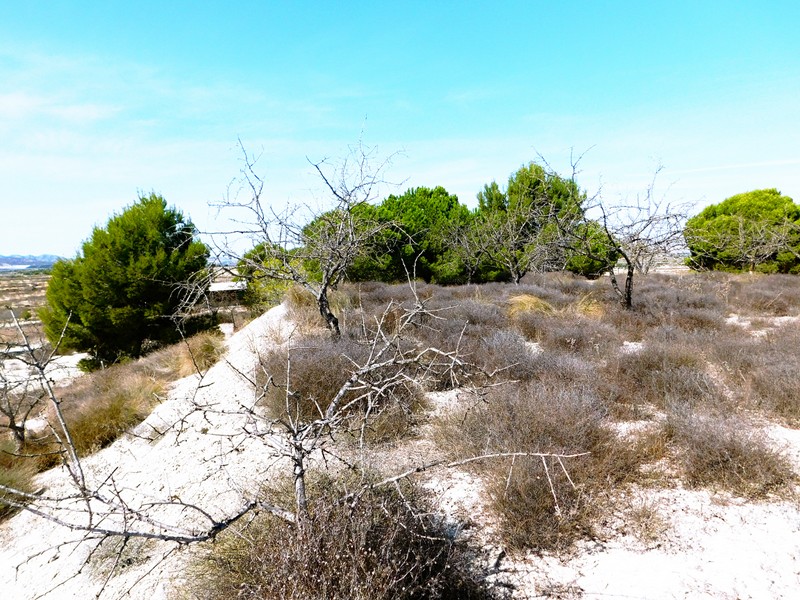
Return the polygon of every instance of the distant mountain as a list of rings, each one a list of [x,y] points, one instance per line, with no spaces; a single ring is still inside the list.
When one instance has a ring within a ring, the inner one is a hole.
[[[5,270],[42,269],[50,268],[54,263],[62,258],[55,255],[40,255],[36,256],[28,255],[0,255],[0,269]]]

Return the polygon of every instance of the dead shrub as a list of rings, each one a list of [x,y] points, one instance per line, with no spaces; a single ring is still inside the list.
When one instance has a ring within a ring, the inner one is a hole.
[[[671,314],[668,322],[679,328],[689,331],[695,331],[714,330],[721,329],[725,324],[725,319],[720,311],[703,308],[694,308],[688,307],[677,310]]]
[[[666,343],[648,342],[638,351],[619,354],[605,366],[602,381],[604,392],[614,402],[630,406],[639,405],[650,405],[662,409],[674,404],[718,406],[725,402],[725,397],[705,370],[704,360],[695,350]]]
[[[581,297],[592,291],[595,285],[584,277],[576,275],[567,271],[553,271],[555,272],[532,273],[525,276],[522,281],[522,285],[529,284],[533,284],[543,288],[551,289],[566,296],[575,297]]]
[[[777,416],[793,426],[800,424],[800,385],[798,381],[798,371],[800,367],[800,361],[787,357],[786,362],[778,362],[762,365],[750,373],[750,382],[748,398],[751,404],[771,414]]]
[[[547,352],[554,350],[592,356],[606,356],[620,347],[623,341],[612,326],[595,320],[575,315],[563,314],[547,318],[540,318],[536,328],[537,340]]]
[[[712,287],[704,282],[702,275],[674,276],[659,274],[650,274],[640,280],[637,291],[638,299],[637,304],[653,313],[667,315],[678,312],[684,309],[701,309],[720,313],[725,310],[723,303]]]
[[[269,515],[258,516],[239,531],[222,534],[203,556],[198,557],[189,570],[188,587],[194,599],[211,600],[280,598],[286,600],[359,600],[490,599],[493,595],[474,566],[473,555],[454,536],[454,532],[432,514],[422,494],[409,483],[397,488],[366,488],[346,501],[339,500],[350,491],[352,480],[343,486],[342,479],[325,478],[309,487],[315,497],[310,506],[310,521],[302,531],[292,524]]]
[[[729,303],[732,311],[745,315],[764,316],[762,315],[781,316],[796,313],[800,307],[800,281],[797,276],[779,274],[761,275],[750,274],[737,277],[738,284],[733,288],[729,296]]]
[[[749,407],[763,412],[772,417],[777,417],[791,426],[795,426],[800,423],[800,388],[797,384],[797,374],[800,370],[800,326],[796,323],[787,323],[769,330],[765,335],[753,336],[736,329],[715,344],[711,350],[715,360],[721,367],[730,388],[736,390]]]
[[[488,481],[487,487],[500,522],[500,532],[505,543],[516,549],[565,549],[578,539],[590,535],[600,513],[598,497],[607,493],[608,485],[638,478],[641,459],[635,444],[622,443],[605,424],[605,409],[594,390],[583,382],[566,387],[554,376],[548,380],[503,386],[491,389],[485,400],[460,412],[442,418],[436,431],[437,443],[454,457],[475,456],[507,452],[530,452],[581,456],[566,459],[530,457],[486,460],[480,469]]]
[[[169,379],[177,379],[201,372],[205,372],[219,360],[225,351],[225,343],[222,334],[218,329],[197,334],[183,341],[157,351],[128,366],[131,370]]]
[[[497,329],[506,328],[510,324],[508,319],[497,305],[479,301],[469,298],[459,302],[453,309],[451,314],[446,317],[462,322]]]
[[[304,345],[298,345],[286,351],[270,353],[262,358],[260,372],[255,383],[263,392],[262,403],[273,417],[282,418],[288,415],[301,421],[310,421],[321,416],[360,364],[365,364],[369,354],[369,347],[346,337],[335,339],[325,335],[305,339]],[[370,384],[399,374],[401,367],[389,365],[365,376],[344,393],[343,404],[353,402],[352,413],[356,429],[360,432],[362,418],[366,418],[366,432],[372,441],[381,441],[395,438],[408,432],[413,423],[415,414],[423,407],[422,393],[412,375],[397,378],[393,385],[380,387],[380,393]]]
[[[185,343],[180,345],[185,351],[188,361],[182,361],[181,367],[178,371],[177,376],[182,377],[195,373],[198,371],[205,372],[212,366],[216,364],[225,351],[225,345],[222,333],[218,330],[206,332],[188,338]]]
[[[733,417],[716,417],[706,413],[698,413],[684,408],[670,411],[664,426],[666,435],[679,446],[678,459],[681,465],[682,477],[687,484],[694,487],[718,487],[746,497],[761,497],[785,487],[794,477],[791,467],[786,459],[768,446],[762,434]]]

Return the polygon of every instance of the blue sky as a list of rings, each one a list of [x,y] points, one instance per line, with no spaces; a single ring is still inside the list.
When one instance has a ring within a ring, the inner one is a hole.
[[[94,227],[136,200],[138,193],[156,191],[189,215],[202,231],[226,228],[209,204],[220,200],[241,168],[237,140],[261,156],[258,166],[266,181],[265,198],[275,206],[321,200],[320,186],[307,161],[340,156],[360,137],[383,156],[395,154],[386,178],[400,185],[384,192],[402,192],[406,187],[442,185],[470,207],[483,183],[505,181],[519,166],[542,155],[557,169],[568,172],[570,152],[584,153],[578,183],[610,200],[643,191],[660,163],[659,188],[670,200],[691,202],[698,208],[744,191],[772,186],[800,201],[800,3],[775,1],[567,2],[163,2],[0,1],[0,253],[52,253],[73,257]]]

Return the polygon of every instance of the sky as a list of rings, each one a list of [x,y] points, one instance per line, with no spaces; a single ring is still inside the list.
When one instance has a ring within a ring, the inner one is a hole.
[[[523,164],[544,159],[558,172],[571,174],[571,157],[581,156],[577,180],[583,188],[609,202],[643,193],[659,167],[656,193],[670,202],[692,204],[692,212],[740,192],[775,187],[800,204],[800,3],[795,1],[703,1],[417,2],[237,2],[0,0],[0,254],[55,254],[73,258],[94,229],[152,190],[183,211],[203,232],[231,230],[230,215],[215,207],[237,183],[243,164],[241,146],[258,160],[255,169],[265,182],[262,201],[278,210],[290,204],[325,208],[326,196],[311,162],[340,160],[359,141],[389,161],[377,199],[412,187],[441,185],[471,208],[485,183],[503,183]]]

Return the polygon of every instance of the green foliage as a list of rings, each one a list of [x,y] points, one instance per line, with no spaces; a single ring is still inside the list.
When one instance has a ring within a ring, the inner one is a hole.
[[[732,271],[754,270],[763,272],[800,273],[800,207],[776,189],[763,189],[735,195],[718,204],[709,206],[696,216],[688,220],[685,231],[685,237],[691,253],[690,264],[696,268]]]
[[[574,222],[582,220],[585,196],[574,180],[565,178],[532,162],[521,167],[509,177],[506,192],[502,191],[496,182],[486,185],[478,195],[478,208],[473,222],[472,251],[480,253],[482,257],[477,279],[484,281],[488,279],[510,279],[517,283],[529,270],[559,270],[565,266],[566,257],[559,244],[560,232],[555,220]],[[572,268],[593,270],[597,265],[575,262]]]
[[[608,235],[601,225],[595,221],[587,221],[578,225],[575,229],[575,233],[582,242],[581,251],[568,251],[565,269],[576,274],[584,276],[590,279],[595,279],[614,266],[620,258],[620,254],[610,240]]]
[[[469,217],[469,210],[459,203],[457,196],[449,194],[442,186],[431,188],[422,187],[410,189],[400,196],[390,195],[377,207],[371,207],[378,221],[393,226],[384,229],[376,242],[381,251],[378,257],[363,257],[348,270],[349,279],[357,281],[376,280],[392,282],[405,280],[410,273],[426,281],[448,284],[465,280],[464,268],[449,247],[447,233],[454,224],[465,222]]]
[[[168,208],[163,197],[151,193],[109,220],[105,228],[95,228],[90,239],[83,244],[83,252],[74,259],[58,261],[54,266],[47,292],[47,306],[40,312],[47,337],[54,342],[64,333],[62,347],[90,352],[96,358],[103,361],[114,361],[126,356],[134,357],[142,354],[145,341],[164,341],[175,335],[175,329],[168,317],[176,312],[181,300],[177,285],[190,279],[207,266],[208,248],[195,239],[196,229],[176,208]]]
[[[252,308],[259,308],[279,304],[292,282],[286,279],[277,279],[269,274],[280,268],[280,260],[276,257],[278,249],[268,252],[265,244],[261,243],[244,254],[237,264],[237,276],[236,280],[245,281],[247,285],[243,300],[244,304]]]

